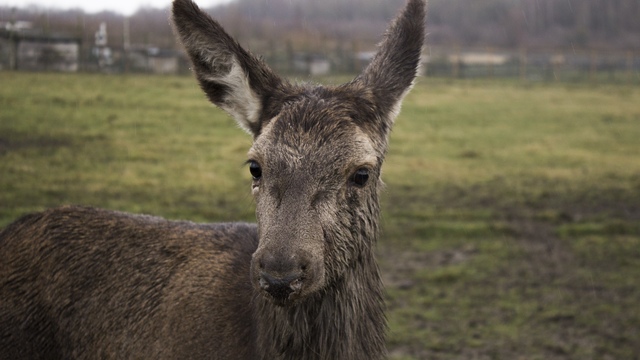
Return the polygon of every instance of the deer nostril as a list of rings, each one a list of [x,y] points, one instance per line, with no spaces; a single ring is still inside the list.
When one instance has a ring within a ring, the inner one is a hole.
[[[298,291],[302,288],[303,282],[301,278],[299,278],[294,280],[289,284],[289,285],[292,290],[294,291]]]
[[[261,289],[266,290],[269,288],[269,283],[262,275],[259,280],[259,284]]]

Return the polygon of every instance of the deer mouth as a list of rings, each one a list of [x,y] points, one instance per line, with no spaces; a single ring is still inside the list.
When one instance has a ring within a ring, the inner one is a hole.
[[[254,289],[268,301],[278,306],[285,307],[294,306],[321,288],[324,283],[324,269],[321,262],[317,261],[308,261],[296,262],[295,265],[283,266],[281,261],[271,261],[269,256],[263,257],[259,255],[252,260],[252,281]]]
[[[257,280],[257,285],[260,292],[269,300],[276,305],[281,306],[288,306],[294,303],[297,299],[301,298],[301,294],[303,290],[306,278],[300,273],[293,274],[281,277],[275,276],[263,271],[261,271]]]

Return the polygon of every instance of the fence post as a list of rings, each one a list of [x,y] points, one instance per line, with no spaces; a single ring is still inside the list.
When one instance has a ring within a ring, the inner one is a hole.
[[[461,55],[461,51],[460,46],[456,46],[454,52],[455,53],[453,57],[452,66],[452,76],[455,80],[459,77],[460,71]]]
[[[565,58],[563,53],[556,53],[551,57],[551,61],[553,76],[555,81],[559,81],[560,77],[560,72],[561,68],[565,61]]]
[[[590,53],[590,61],[589,80],[594,82],[597,69],[597,59],[596,52],[593,48]]]
[[[492,81],[494,77],[494,71],[495,71],[494,67],[493,58],[494,52],[492,47],[487,47],[486,51],[487,51],[489,59],[488,60],[489,65],[488,69],[489,73],[489,77]]]
[[[520,54],[519,59],[520,59],[519,64],[519,72],[520,80],[522,81],[526,81],[527,77],[527,52],[526,48],[522,47],[520,50]]]
[[[130,20],[129,16],[125,16],[123,20],[123,36],[124,68],[124,73],[127,74],[130,72],[130,50],[131,46],[130,35]]]
[[[626,58],[627,81],[628,83],[632,83],[633,73],[633,67],[634,63],[633,54],[631,51],[627,51]]]

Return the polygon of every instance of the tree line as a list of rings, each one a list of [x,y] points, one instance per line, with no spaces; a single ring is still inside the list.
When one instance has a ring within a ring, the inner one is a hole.
[[[640,0],[430,0],[427,21],[429,45],[442,47],[553,48],[563,47],[640,50]],[[404,0],[236,0],[229,3],[208,9],[231,33],[256,51],[279,49],[353,51],[370,49],[378,40],[387,23],[403,5]],[[62,32],[82,37],[84,44],[92,44],[94,33],[102,22],[107,22],[109,47],[120,48],[124,45],[125,17],[121,14],[106,12],[91,14],[78,10],[49,10],[32,6],[19,8],[0,6],[0,22],[23,20],[30,21],[45,32]],[[128,18],[130,44],[170,48],[176,46],[169,22],[169,7],[162,9],[142,8]]]

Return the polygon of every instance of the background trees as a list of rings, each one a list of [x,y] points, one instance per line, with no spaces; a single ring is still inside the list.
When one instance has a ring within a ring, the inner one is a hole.
[[[433,46],[490,46],[504,48],[529,47],[592,47],[640,50],[640,0],[431,0],[428,14],[429,44]],[[352,0],[348,1],[330,0],[237,0],[230,3],[209,9],[234,35],[255,45],[260,43],[269,48],[268,40],[299,45],[327,42],[336,44],[357,39],[362,47],[372,46],[385,28],[386,23],[402,5],[404,0]],[[0,22],[26,20],[45,30],[81,34],[86,41],[90,41],[100,22],[107,22],[109,33],[109,45],[116,48],[122,46],[124,16],[109,12],[87,14],[79,10],[57,11],[28,7],[18,9],[0,6]],[[150,44],[161,47],[171,47],[175,44],[168,21],[169,13],[167,9],[142,8],[129,18],[132,44]]]

